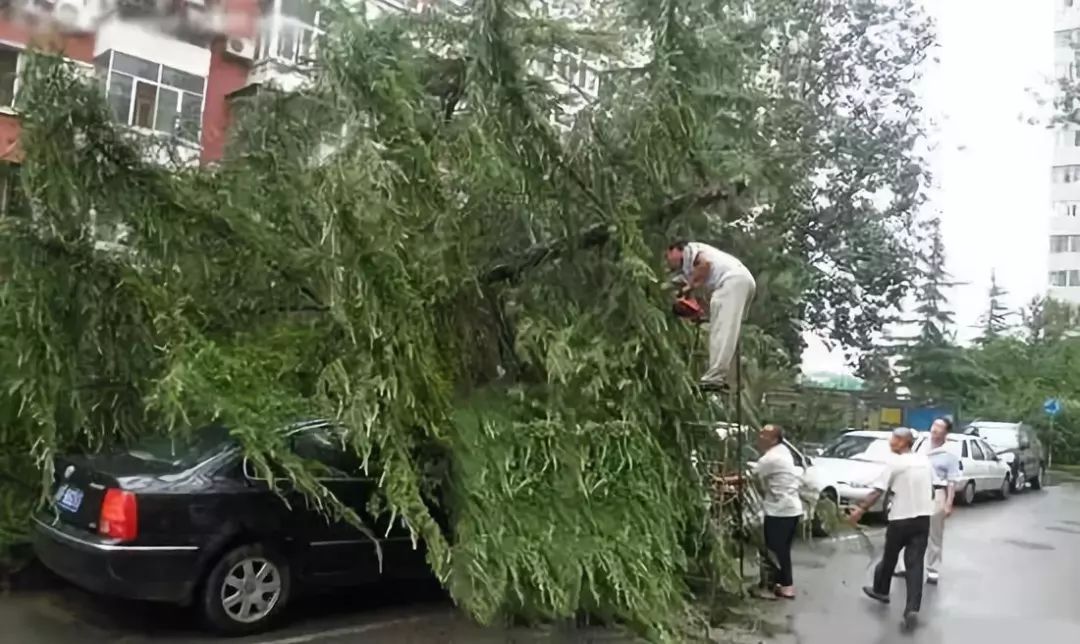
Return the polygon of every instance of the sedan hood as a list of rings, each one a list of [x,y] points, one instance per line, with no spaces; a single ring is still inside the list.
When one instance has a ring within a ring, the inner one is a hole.
[[[844,459],[820,457],[813,460],[812,468],[815,479],[820,482],[843,483],[861,486],[868,486],[879,476],[885,466],[884,462],[864,461],[853,459]]]

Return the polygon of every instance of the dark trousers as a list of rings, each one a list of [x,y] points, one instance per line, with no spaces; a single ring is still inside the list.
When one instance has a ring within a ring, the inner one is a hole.
[[[891,521],[887,525],[883,557],[875,571],[873,586],[875,592],[888,596],[892,578],[898,561],[900,550],[904,551],[905,572],[907,591],[905,612],[919,612],[921,605],[923,583],[924,557],[928,543],[930,524],[930,516],[922,516],[913,518]]]
[[[763,580],[770,585],[777,584],[784,586],[793,586],[791,555],[791,548],[796,534],[799,517],[783,517],[765,516],[764,521],[764,540],[767,551],[764,557],[764,571]]]

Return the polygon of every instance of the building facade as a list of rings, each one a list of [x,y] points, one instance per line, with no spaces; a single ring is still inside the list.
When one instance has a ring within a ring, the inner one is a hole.
[[[1049,295],[1055,299],[1080,305],[1080,127],[1060,125],[1055,128],[1051,178],[1052,211],[1049,228]],[[1080,57],[1080,0],[1053,0],[1055,6],[1054,60],[1056,77],[1075,83],[1080,81]]]
[[[163,163],[191,165],[212,163],[223,156],[231,119],[232,101],[254,87],[271,86],[288,91],[296,89],[306,80],[303,69],[317,57],[317,42],[325,29],[316,3],[311,0],[13,0],[0,17],[0,215],[15,200],[16,174],[22,152],[19,146],[21,119],[16,107],[20,73],[30,47],[53,50],[97,77],[104,90],[115,121],[149,142],[148,151]],[[587,63],[568,52],[554,52],[550,61],[535,63],[534,68],[567,95],[596,96],[600,80],[594,63]],[[422,11],[441,0],[359,0],[368,19],[390,12]],[[537,0],[543,13],[551,17],[569,17],[579,24],[587,13],[589,1]]]

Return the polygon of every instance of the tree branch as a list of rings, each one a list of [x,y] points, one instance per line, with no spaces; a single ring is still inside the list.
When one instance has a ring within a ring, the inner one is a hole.
[[[546,262],[563,256],[572,243],[571,237],[564,237],[559,239],[534,245],[522,253],[513,261],[493,266],[480,276],[481,283],[490,284],[503,281],[516,282],[523,273]],[[690,211],[707,207],[726,200],[734,193],[736,196],[745,192],[746,186],[740,183],[736,185],[734,192],[726,186],[716,185],[697,191],[683,194],[667,201],[648,216],[649,221],[664,226],[673,219]],[[614,227],[601,222],[588,227],[578,238],[578,249],[587,250],[605,245],[613,237]]]

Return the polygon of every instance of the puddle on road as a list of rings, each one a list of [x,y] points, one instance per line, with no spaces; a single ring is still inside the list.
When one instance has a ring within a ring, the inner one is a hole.
[[[1003,541],[1006,543],[1030,550],[1055,550],[1055,547],[1049,544],[1037,542],[1033,542],[1016,539],[1004,539]]]
[[[1071,534],[1080,535],[1080,528],[1067,527],[1057,526],[1047,526],[1045,529],[1047,530]]]

